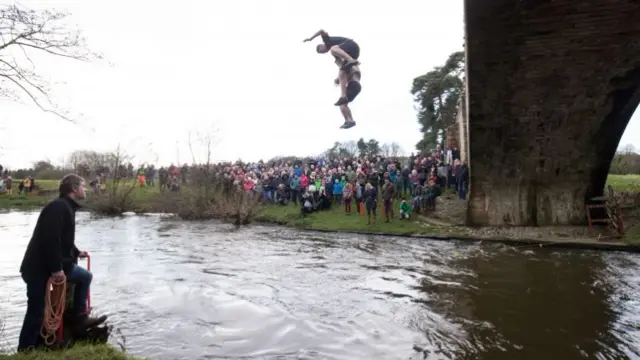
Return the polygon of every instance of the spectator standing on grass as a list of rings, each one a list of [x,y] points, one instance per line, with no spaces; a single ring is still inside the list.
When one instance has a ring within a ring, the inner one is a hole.
[[[154,165],[149,165],[149,167],[147,168],[145,181],[147,186],[155,186],[155,182],[154,180],[156,171]]]
[[[442,188],[438,185],[434,179],[430,179],[428,185],[428,186],[424,188],[425,195],[423,199],[426,204],[425,204],[424,208],[428,211],[436,211],[436,198],[442,194]]]
[[[333,196],[337,205],[342,203],[343,185],[338,179],[336,179],[333,185]]]
[[[402,190],[401,192],[403,196],[407,194],[411,194],[413,190],[412,189],[412,183],[410,179],[411,171],[408,166],[404,166],[401,172],[401,186]]]
[[[385,219],[385,222],[390,222],[393,217],[393,200],[396,195],[396,188],[394,184],[392,184],[390,179],[386,178],[384,184],[382,188],[383,210],[384,215]]]
[[[5,187],[7,195],[11,195],[12,193],[12,177],[7,175],[5,181]]]
[[[354,185],[352,183],[348,182],[344,184],[343,191],[342,190],[344,204],[345,212],[348,216],[351,212],[351,206],[352,202]]]
[[[30,176],[26,177],[22,183],[23,185],[23,192],[26,194],[30,192],[31,192],[32,185],[32,181]]]
[[[377,213],[377,192],[375,187],[370,183],[366,183],[365,190],[363,195],[368,219],[368,224],[371,225],[371,215],[373,214],[374,223],[376,223]]]
[[[297,172],[294,171],[289,182],[289,185],[291,193],[291,200],[293,204],[297,206],[299,198],[300,198],[301,182],[300,178],[297,173]]]
[[[423,201],[422,202],[423,192],[423,188],[424,187],[419,184],[418,184],[414,187],[412,196],[413,200],[413,209],[416,213],[420,213],[422,209],[422,205]]]
[[[358,214],[362,215],[364,215],[364,213],[361,214],[361,210],[364,199],[365,186],[364,183],[359,183],[355,186],[354,193],[355,198],[356,202],[356,210]]]

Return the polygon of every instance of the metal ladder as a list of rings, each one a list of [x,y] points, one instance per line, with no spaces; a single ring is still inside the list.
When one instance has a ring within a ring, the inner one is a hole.
[[[586,210],[589,228],[591,231],[595,231],[594,224],[607,224],[616,234],[619,238],[624,235],[624,227],[622,211],[619,204],[615,198],[613,190],[611,186],[608,186],[608,193],[606,196],[602,196],[591,198],[591,201],[602,203],[597,204],[592,204],[586,205]],[[606,218],[592,218],[592,209],[604,209],[607,216]]]

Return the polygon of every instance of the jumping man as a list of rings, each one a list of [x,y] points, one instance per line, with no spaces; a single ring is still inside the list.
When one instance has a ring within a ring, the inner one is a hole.
[[[359,82],[361,74],[359,68],[353,71],[353,67],[360,64],[358,60],[360,51],[359,46],[356,42],[351,39],[343,37],[329,36],[325,30],[320,30],[311,37],[304,40],[304,42],[311,41],[320,35],[324,43],[317,45],[316,50],[320,55],[329,52],[334,56],[336,63],[340,69],[338,78],[335,81],[336,85],[340,85],[341,93],[339,100],[334,105],[340,106],[342,112],[345,117],[345,123],[341,128],[350,128],[356,124],[351,117],[350,109],[346,105],[354,99],[359,94],[361,87]]]

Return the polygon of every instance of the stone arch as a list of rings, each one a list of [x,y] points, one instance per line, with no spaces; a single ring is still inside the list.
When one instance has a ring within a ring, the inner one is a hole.
[[[612,88],[616,89],[610,95],[612,103],[610,112],[599,128],[594,139],[594,145],[596,149],[596,163],[591,174],[591,179],[586,201],[587,203],[591,197],[602,195],[605,186],[611,163],[619,145],[620,140],[632,116],[640,104],[640,59],[638,59],[639,65],[621,76],[613,78],[610,83]]]

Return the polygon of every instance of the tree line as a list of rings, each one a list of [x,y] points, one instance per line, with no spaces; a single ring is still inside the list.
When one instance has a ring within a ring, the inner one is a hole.
[[[7,169],[14,179],[22,179],[28,176],[32,176],[37,179],[60,179],[65,175],[72,172],[80,175],[86,178],[100,174],[108,175],[114,169],[118,170],[114,173],[123,178],[133,177],[138,168],[132,163],[133,159],[131,156],[125,154],[119,150],[111,152],[98,152],[91,150],[78,150],[73,152],[66,158],[62,164],[55,164],[48,160],[35,161],[31,168]]]
[[[34,162],[32,167],[17,169],[8,169],[13,178],[22,179],[31,176],[37,179],[59,179],[72,171],[86,178],[100,174],[109,175],[116,175],[122,178],[133,178],[140,165],[134,165],[133,157],[125,154],[118,149],[112,152],[99,152],[91,150],[78,150],[73,152],[60,164],[55,164],[46,159]],[[364,156],[405,157],[404,149],[396,142],[380,144],[377,140],[361,138],[357,141],[335,142],[332,147],[321,154],[325,157],[330,158]],[[298,157],[292,156],[290,157],[280,157],[269,160],[293,159]],[[115,174],[110,173],[115,170]]]
[[[396,157],[405,155],[404,150],[397,142],[386,143],[380,144],[378,140],[373,139],[365,140],[363,137],[356,141],[335,142],[332,147],[325,151],[323,155],[328,158],[344,157],[346,156],[353,157],[358,156],[362,157],[369,156],[375,156]]]
[[[640,154],[634,146],[630,145],[627,145],[617,152],[612,160],[609,172],[611,174],[618,174],[622,175],[633,174],[640,174]]]

